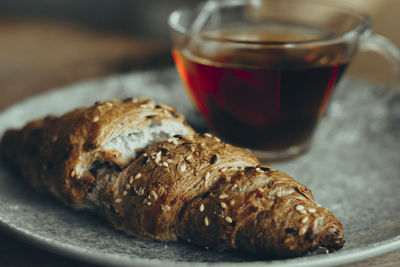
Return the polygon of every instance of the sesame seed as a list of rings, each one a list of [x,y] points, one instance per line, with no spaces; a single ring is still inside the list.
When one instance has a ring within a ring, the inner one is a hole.
[[[193,154],[188,154],[190,155],[187,155],[185,159],[190,162],[193,158]]]
[[[286,238],[284,241],[284,244],[286,244],[290,243],[291,239],[290,241],[290,238]]]
[[[157,164],[156,165],[159,167],[163,166],[162,165],[159,161],[155,163]]]
[[[179,168],[180,172],[184,172],[186,169],[186,164],[183,164],[179,166]]]
[[[219,199],[223,199],[227,198],[227,194],[223,193],[219,195]]]
[[[72,178],[73,177],[75,176],[75,171],[74,170],[70,172],[72,173],[70,174]]]
[[[134,178],[135,177],[131,176],[129,182],[131,185],[132,183]]]
[[[147,201],[146,204],[147,206],[151,206],[152,205],[151,201]]]
[[[204,223],[207,228],[209,225],[209,220],[207,216],[204,218]]]
[[[114,106],[113,105],[112,103],[108,102],[105,103],[105,104],[110,107]]]
[[[206,148],[206,144],[205,143],[201,143],[200,145],[201,149],[205,149]]]
[[[303,222],[303,224],[307,222],[308,221],[308,217],[304,217],[301,221],[302,224]]]
[[[143,157],[147,157],[149,155],[147,153],[143,153],[142,155]]]
[[[327,249],[325,249],[324,252],[325,254],[329,254],[329,250]]]
[[[191,152],[194,152],[195,151],[195,147],[193,146],[190,147]]]
[[[158,198],[158,196],[156,192],[152,190],[150,193],[150,194],[153,198],[155,200],[159,199]]]
[[[117,204],[122,202],[122,199],[120,198],[117,198],[113,201]]]
[[[171,159],[167,159],[167,163],[172,164],[173,162],[173,160]]]
[[[172,208],[168,205],[164,205],[163,208],[164,211],[170,211],[171,209]]]
[[[228,223],[232,223],[233,221],[231,217],[227,216],[226,218],[225,216],[225,221]]]
[[[298,234],[301,236],[305,234],[307,231],[307,227],[302,227],[304,228],[301,228]]]
[[[304,206],[302,205],[298,205],[294,208],[298,211],[304,210]]]
[[[216,137],[214,137],[214,140],[218,142],[221,142],[220,138]]]
[[[310,208],[307,210],[311,213],[315,213],[316,211],[316,209],[314,208]]]
[[[228,203],[232,206],[235,204],[235,200],[233,199]]]
[[[162,165],[163,167],[167,168],[169,166],[167,162],[163,162]]]
[[[225,202],[222,202],[220,203],[221,207],[222,208],[224,209],[227,208],[227,204]]]
[[[210,138],[213,136],[209,133],[204,133],[204,136]]]
[[[99,120],[99,116],[95,116],[92,121],[93,122],[97,122]]]
[[[199,210],[201,212],[203,212],[205,208],[203,202],[201,205],[200,203]]]
[[[125,196],[127,195],[127,191],[125,191],[127,190],[123,191],[122,195]]]
[[[137,173],[134,178],[137,179],[138,179],[143,175],[141,173]]]
[[[221,172],[223,172],[227,171],[227,168],[225,167],[221,169]]]
[[[130,184],[128,184],[125,186],[126,190],[130,190],[131,188]]]
[[[204,178],[206,179],[204,180],[208,180],[210,177],[210,173],[208,172],[206,173]]]
[[[262,171],[261,168],[257,167],[256,170],[257,172],[261,172]]]

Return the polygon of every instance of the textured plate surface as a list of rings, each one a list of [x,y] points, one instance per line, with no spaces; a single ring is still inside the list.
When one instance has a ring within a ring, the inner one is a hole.
[[[274,164],[275,167],[294,176],[297,180],[311,188],[317,202],[331,210],[343,222],[346,244],[342,250],[326,255],[316,252],[301,258],[268,262],[273,265],[335,265],[364,259],[400,248],[400,96],[385,100],[379,96],[380,90],[369,84],[345,78],[339,85],[315,136],[311,151],[291,161]],[[8,230],[31,242],[56,252],[96,263],[144,266],[197,265],[203,266],[207,262],[220,266],[235,262],[241,265],[251,266],[266,265],[262,259],[243,254],[210,252],[181,242],[162,243],[135,239],[113,229],[105,222],[93,215],[86,212],[70,210],[48,196],[36,193],[9,172],[0,158],[0,224]],[[99,100],[140,96],[150,97],[159,102],[171,104],[178,108],[197,129],[207,129],[187,97],[174,69],[168,69],[163,71],[150,71],[77,84],[35,97],[14,106],[0,114],[0,136],[7,128],[23,126],[27,121],[50,114],[59,115],[76,107],[88,106]]]

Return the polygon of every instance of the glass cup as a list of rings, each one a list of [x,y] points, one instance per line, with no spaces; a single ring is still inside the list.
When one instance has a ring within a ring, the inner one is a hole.
[[[228,142],[251,149],[260,160],[267,161],[286,159],[300,154],[308,149],[313,135],[334,87],[340,79],[357,50],[372,50],[383,55],[393,66],[394,77],[399,78],[400,53],[397,48],[385,37],[371,33],[372,20],[368,16],[352,10],[318,1],[302,0],[223,0],[205,2],[195,7],[176,10],[169,17],[173,48],[172,52],[178,72],[191,98],[210,126],[213,132]]]

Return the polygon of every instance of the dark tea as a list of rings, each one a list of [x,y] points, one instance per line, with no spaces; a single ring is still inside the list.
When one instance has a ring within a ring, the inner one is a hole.
[[[346,62],[342,62],[341,53],[345,53],[346,47],[335,43],[322,47],[306,45],[308,41],[322,40],[332,37],[332,33],[322,29],[274,23],[260,27],[234,28],[198,33],[204,41],[200,42],[195,38],[182,49],[173,51],[173,56],[180,75],[198,109],[207,120],[215,133],[231,143],[256,150],[269,151],[277,151],[308,142],[312,135],[320,117],[323,113],[332,90],[346,68]],[[230,40],[243,45],[244,49],[212,46],[214,41],[225,41],[229,44]],[[246,44],[261,43],[257,48],[246,48]],[[293,48],[282,44],[297,44]]]

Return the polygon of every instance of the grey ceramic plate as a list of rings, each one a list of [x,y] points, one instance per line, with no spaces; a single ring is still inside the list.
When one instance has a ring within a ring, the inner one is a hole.
[[[292,265],[332,265],[352,262],[385,253],[400,248],[400,98],[393,98],[388,101],[379,97],[380,90],[366,83],[345,79],[339,86],[316,134],[312,148],[308,153],[290,162],[275,164],[276,168],[283,170],[311,188],[317,201],[332,211],[343,223],[346,242],[344,249],[329,255],[314,253],[295,259],[268,262],[271,266]],[[70,210],[48,196],[37,194],[7,170],[6,166],[0,161],[0,224],[8,231],[12,232],[29,241],[55,252],[96,263],[115,265],[156,266],[186,265],[197,266],[215,265],[228,266],[235,262],[239,265],[252,266],[266,265],[264,260],[243,254],[210,252],[181,242],[162,243],[135,239],[112,229],[106,222],[87,212]],[[205,127],[201,119],[188,100],[175,71],[169,69],[162,71],[152,71],[82,83],[35,97],[14,106],[0,114],[0,135],[9,127],[20,127],[30,120],[50,114],[61,114],[76,107],[92,105],[96,100],[144,95],[161,102],[172,104],[185,114],[191,124],[198,128]]]

